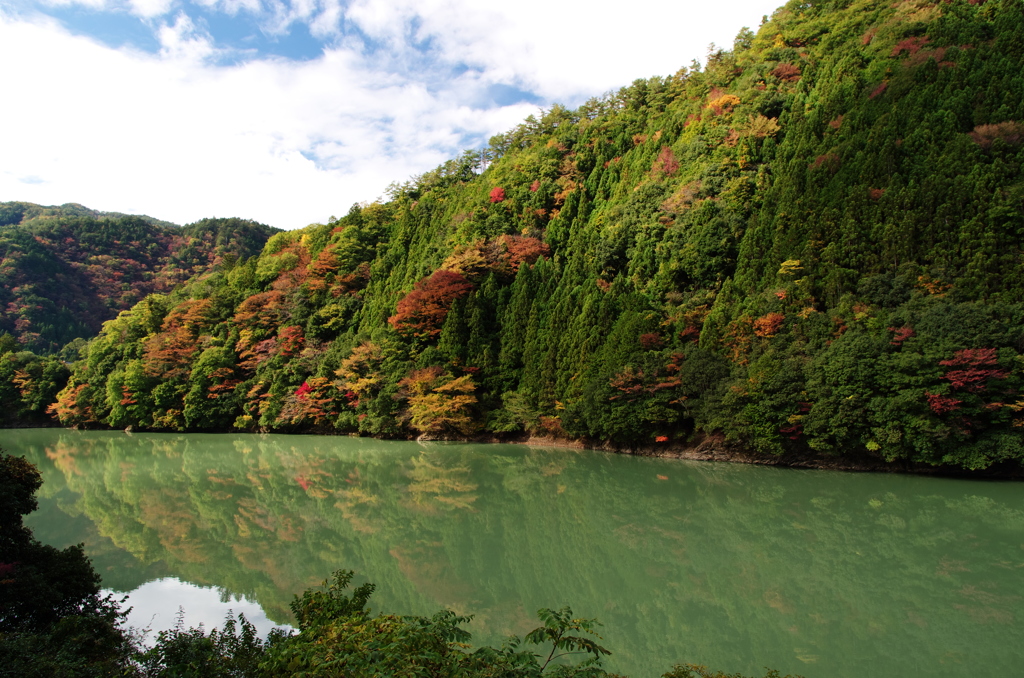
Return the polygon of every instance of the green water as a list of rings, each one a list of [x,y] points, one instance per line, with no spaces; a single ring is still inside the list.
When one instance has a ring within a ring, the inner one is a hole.
[[[272,621],[288,623],[291,596],[344,567],[379,585],[371,603],[378,612],[430,613],[443,606],[476,616],[470,628],[477,640],[490,643],[533,628],[535,609],[570,604],[578,615],[599,618],[611,657],[606,667],[635,676],[658,676],[676,662],[703,663],[726,671],[762,672],[765,666],[810,677],[1017,676],[1024,662],[1024,490],[1022,484],[784,469],[626,457],[586,451],[515,446],[389,442],[344,437],[138,434],[52,430],[4,431],[2,446],[39,464],[44,478],[39,511],[28,520],[40,539],[58,546],[83,540],[107,587],[126,592],[159,577],[173,577],[258,601]]]

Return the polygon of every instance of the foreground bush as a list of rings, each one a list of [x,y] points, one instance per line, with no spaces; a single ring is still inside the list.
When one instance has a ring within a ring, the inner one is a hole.
[[[214,630],[207,636],[201,628],[177,629],[159,634],[155,647],[142,655],[141,665],[146,676],[169,678],[237,676],[253,677],[358,678],[383,675],[407,678],[500,678],[594,678],[619,676],[602,669],[602,658],[611,652],[597,643],[596,620],[573,617],[571,608],[538,610],[539,626],[521,638],[513,635],[499,648],[486,646],[474,649],[470,645],[471,635],[459,626],[471,620],[444,609],[431,617],[382,614],[372,617],[367,604],[375,586],[369,583],[348,591],[354,573],[340,570],[319,590],[308,590],[291,605],[299,625],[299,633],[290,635],[274,631],[265,643],[260,641],[253,626],[241,615],[237,622],[229,616],[224,631]],[[680,664],[665,674],[663,678],[744,678],[738,674],[726,674],[691,664]],[[764,678],[782,678],[777,671],[769,671]]]
[[[0,676],[43,677],[124,675],[131,672],[132,642],[122,625],[125,614],[111,596],[100,596],[100,579],[79,544],[61,550],[39,543],[21,520],[37,508],[35,494],[42,482],[38,470],[27,460],[0,453]]]

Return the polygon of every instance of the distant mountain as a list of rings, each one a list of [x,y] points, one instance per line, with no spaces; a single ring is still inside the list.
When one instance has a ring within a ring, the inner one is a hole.
[[[179,225],[144,215],[131,215],[118,212],[107,212],[95,210],[76,203],[68,203],[58,206],[45,206],[24,202],[11,201],[0,204],[0,227],[12,225],[26,225],[32,222],[36,221],[66,217],[90,217],[96,219],[109,219],[125,217],[136,217],[153,225],[172,229],[180,227]]]
[[[0,332],[12,334],[24,348],[43,353],[55,351],[73,339],[93,337],[105,322],[153,292],[164,292],[223,263],[255,256],[276,229],[251,221],[239,219],[207,219],[182,227],[149,217],[100,212],[75,204],[50,207],[21,202],[0,203]]]

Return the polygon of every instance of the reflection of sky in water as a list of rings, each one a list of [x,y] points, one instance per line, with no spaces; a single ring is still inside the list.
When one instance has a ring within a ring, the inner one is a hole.
[[[132,608],[127,617],[128,625],[137,629],[149,629],[146,639],[147,644],[151,644],[159,631],[172,629],[176,625],[179,608],[184,610],[184,628],[198,627],[201,623],[207,631],[215,628],[222,628],[229,610],[237,617],[241,613],[256,628],[260,637],[265,637],[274,628],[292,629],[287,626],[281,626],[268,619],[261,607],[241,596],[232,596],[215,587],[202,587],[173,578],[164,578],[141,585],[129,593],[124,605]],[[117,597],[117,592],[106,591],[102,594],[112,593]]]

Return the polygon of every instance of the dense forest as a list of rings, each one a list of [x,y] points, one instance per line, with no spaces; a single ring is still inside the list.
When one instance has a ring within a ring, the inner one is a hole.
[[[1024,302],[1024,178],[1024,5],[1021,0],[791,1],[755,32],[744,29],[732,45],[668,77],[652,77],[571,110],[557,106],[424,175],[390,188],[388,201],[356,205],[342,218],[271,236],[258,258],[222,261],[211,274],[143,299],[68,358],[72,375],[51,409],[64,425],[172,430],[338,431],[377,436],[537,435],[627,446],[668,447],[715,436],[763,455],[800,454],[980,469],[1024,460]]]

